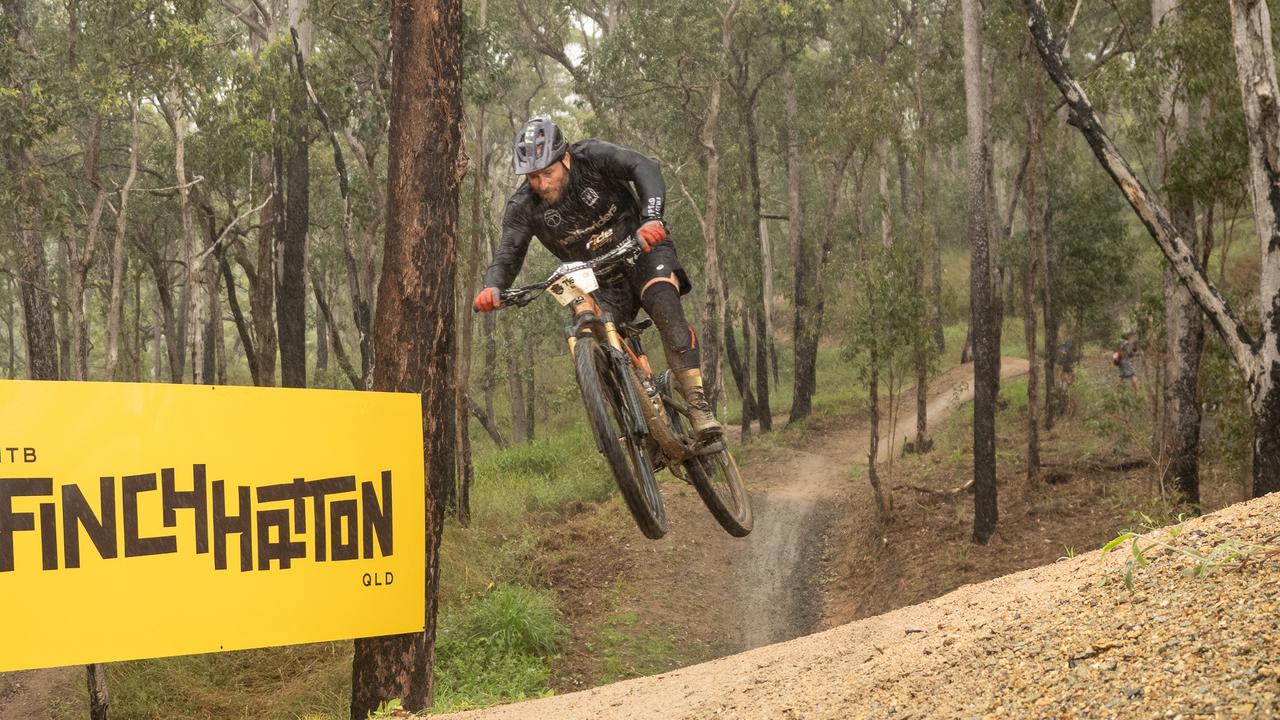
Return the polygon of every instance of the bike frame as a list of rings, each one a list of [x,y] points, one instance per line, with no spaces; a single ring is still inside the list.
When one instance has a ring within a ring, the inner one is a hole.
[[[578,339],[589,335],[597,341],[608,356],[616,377],[620,379],[635,438],[650,440],[655,469],[665,466],[678,476],[683,477],[681,464],[692,456],[714,450],[714,447],[697,447],[687,438],[681,438],[668,412],[688,416],[688,409],[682,400],[666,389],[660,389],[647,357],[637,342],[633,345],[632,338],[625,338],[611,315],[593,298],[598,285],[595,269],[621,262],[630,263],[640,250],[633,238],[591,262],[563,263],[547,281],[504,292],[503,301],[523,305],[548,288],[554,293],[558,302],[572,311],[575,322],[564,330],[570,357],[574,357]],[[588,267],[592,274],[583,273]]]

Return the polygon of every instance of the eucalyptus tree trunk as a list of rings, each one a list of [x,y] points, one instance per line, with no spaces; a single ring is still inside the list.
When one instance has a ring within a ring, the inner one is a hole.
[[[925,209],[925,178],[922,170],[922,151],[916,154],[915,193],[911,187],[911,172],[905,151],[899,144],[896,148],[897,163],[899,170],[899,183],[904,220],[913,248],[912,289],[918,299],[923,302],[924,283]],[[915,326],[912,335],[912,357],[915,374],[916,432],[913,444],[915,452],[923,454],[928,451],[930,444],[928,440],[928,343],[927,328],[929,313],[926,305],[915,318]],[[916,121],[923,124],[924,118],[922,112]],[[922,102],[917,102],[917,111],[921,110]]]
[[[813,273],[813,292],[812,315],[808,332],[812,333],[812,352],[814,353],[816,367],[816,352],[818,340],[821,336],[825,315],[824,281],[823,272],[827,266],[837,230],[836,218],[847,169],[854,153],[850,151],[842,154],[836,160],[828,187],[825,203],[825,218],[823,224],[823,233],[817,265]],[[808,389],[811,395],[816,390],[816,383],[811,382]]]
[[[1042,153],[1041,168],[1046,187],[1042,201],[1043,207],[1042,217],[1036,221],[1040,223],[1040,260],[1042,281],[1041,288],[1041,301],[1045,339],[1043,356],[1045,393],[1044,414],[1044,426],[1047,431],[1054,427],[1056,415],[1065,407],[1065,398],[1068,388],[1058,388],[1056,369],[1059,325],[1053,291],[1054,267],[1055,254],[1052,227],[1053,206],[1052,195],[1047,185],[1049,179]],[[1044,136],[1042,127],[1041,143],[1043,153]]]
[[[83,244],[71,237],[64,237],[70,264],[71,356],[71,380],[88,380],[89,321],[86,312],[86,289],[89,271],[92,266],[101,229],[101,221],[108,193],[101,180],[99,164],[103,121],[101,114],[96,114],[88,128],[89,137],[84,152],[82,165],[87,186],[94,191],[94,199],[86,221],[86,235]]]
[[[276,379],[276,360],[278,344],[274,319],[275,287],[275,265],[274,260],[275,226],[273,222],[281,196],[277,191],[274,179],[273,165],[269,154],[264,154],[260,159],[258,169],[266,186],[267,202],[259,213],[255,256],[251,264],[242,255],[241,266],[245,271],[248,280],[250,299],[250,313],[253,320],[253,345],[258,371],[253,378],[257,386],[274,386]]]
[[[1034,76],[1024,97],[1024,105],[1028,120],[1027,133],[1027,152],[1029,163],[1024,188],[1025,199],[1024,208],[1027,235],[1022,288],[1023,323],[1029,371],[1027,385],[1027,443],[1026,476],[1029,481],[1037,480],[1040,468],[1039,407],[1039,371],[1037,353],[1036,285],[1043,241],[1041,223],[1042,217],[1039,179],[1042,175],[1043,155],[1043,138],[1041,112],[1044,105],[1044,79],[1031,67]]]
[[[43,233],[38,212],[34,211],[42,194],[37,180],[31,176],[34,164],[28,150],[24,149],[9,164],[10,171],[19,178],[19,210],[16,214],[18,224],[18,279],[23,309],[28,375],[31,379],[57,380],[59,376],[59,344],[54,321],[51,292],[45,254]]]
[[[704,153],[706,168],[706,205],[699,219],[704,240],[705,256],[703,269],[705,299],[702,317],[702,339],[701,354],[705,387],[710,404],[715,408],[724,391],[722,350],[726,342],[726,335],[733,331],[726,329],[726,300],[719,262],[718,234],[719,196],[718,190],[720,163],[716,135],[721,108],[723,79],[719,73],[714,73],[709,92],[706,115],[700,129],[698,139]],[[722,64],[727,57],[731,46],[733,23],[740,0],[731,0],[722,15],[720,57]]]
[[[1024,0],[1036,47],[1049,74],[1067,102],[1074,124],[1086,139],[1099,162],[1116,183],[1224,343],[1234,363],[1246,379],[1254,422],[1253,495],[1257,497],[1280,489],[1280,236],[1276,218],[1280,213],[1280,168],[1275,160],[1280,154],[1280,110],[1274,99],[1280,96],[1271,41],[1271,22],[1266,1],[1247,2],[1229,0],[1235,54],[1249,145],[1250,190],[1256,230],[1260,248],[1259,298],[1262,311],[1262,335],[1256,340],[1209,278],[1164,205],[1140,181],[1107,134],[1085,93],[1069,72],[1051,30],[1042,0]]]
[[[793,400],[788,423],[807,417],[812,411],[812,396],[815,389],[816,357],[819,328],[813,310],[814,299],[811,293],[817,289],[818,281],[811,244],[804,239],[801,196],[800,137],[796,129],[799,123],[800,111],[796,81],[791,68],[787,65],[782,74],[784,88],[786,115],[783,133],[786,149],[789,259],[793,275],[793,339],[794,361]]]
[[[112,251],[112,267],[105,374],[107,380],[118,380],[117,371],[119,360],[122,328],[124,317],[124,302],[127,260],[126,241],[127,216],[130,194],[138,174],[139,150],[138,102],[135,98],[131,103],[129,170],[125,181],[120,190],[119,207],[116,214],[115,232]]]
[[[58,363],[61,379],[67,379],[72,371],[72,357],[70,337],[72,333],[68,297],[68,277],[71,264],[66,243],[59,242],[57,250],[58,255],[53,271],[53,297],[57,299],[55,311],[57,330],[56,335],[58,346]]]
[[[391,11],[392,45],[392,87],[388,159],[389,197],[386,242],[375,319],[374,389],[417,393],[421,396],[426,490],[426,600],[423,632],[356,640],[353,661],[351,719],[362,720],[387,698],[401,698],[406,709],[418,713],[432,704],[443,509],[442,499],[454,484],[454,403],[452,362],[455,350],[454,311],[459,203],[462,102],[462,0],[393,0]]]
[[[283,190],[276,171],[273,152],[260,153],[252,160],[254,189],[262,193],[264,202],[258,213],[255,251],[252,260],[243,253],[237,253],[237,261],[244,272],[249,286],[250,314],[252,321],[252,343],[245,342],[246,355],[252,354],[254,360],[249,363],[253,382],[258,386],[275,386],[278,340],[276,332],[275,305],[276,272],[275,261],[275,246],[278,229],[276,219],[281,213]],[[255,62],[275,32],[275,17],[260,3],[249,3],[250,7],[259,10],[256,19],[248,9],[239,17],[248,29],[248,45]]]
[[[727,328],[725,334],[725,349],[732,376],[738,389],[742,403],[741,422],[741,436],[743,443],[749,439],[751,432],[751,424],[756,418],[756,403],[751,387],[750,363],[751,343],[750,317],[744,302],[740,309],[744,348],[740,356],[737,348],[733,328]]]
[[[531,441],[535,439],[536,411],[537,394],[536,396],[535,349],[537,337],[527,326],[523,329],[521,345],[524,353],[524,368],[521,379],[524,383],[525,413],[525,424],[527,435],[527,439]]]
[[[869,368],[868,403],[870,426],[868,454],[868,479],[873,491],[879,521],[883,524],[889,523],[891,510],[887,503],[882,484],[877,471],[877,460],[879,453],[880,420],[879,401],[879,361],[877,345],[873,339],[869,352]]]
[[[12,294],[6,294],[4,301],[4,320],[6,328],[6,339],[7,371],[6,378],[15,380],[16,360],[16,345],[17,341],[15,333],[16,321],[16,315],[14,307],[16,292]]]
[[[328,370],[329,362],[329,326],[324,313],[316,312],[315,320],[316,370],[318,375]]]
[[[984,112],[980,15],[978,0],[961,0],[963,32],[963,64],[968,140],[968,234],[971,251],[970,304],[974,357],[974,406],[973,439],[975,510],[973,537],[976,542],[985,544],[994,531],[998,519],[995,456],[995,401],[998,388],[999,358],[994,325],[995,319],[989,255],[986,139],[986,116]]]
[[[287,174],[283,234],[278,238],[277,259],[279,270],[276,309],[280,355],[281,382],[284,387],[306,387],[306,272],[305,268],[306,240],[309,227],[309,138],[306,123],[306,96],[302,88],[295,88],[290,114],[297,125],[287,146],[283,150]],[[296,28],[299,35],[300,54],[305,61],[311,53],[311,24],[307,17],[308,0],[288,0],[288,17],[290,28]]]
[[[26,341],[27,373],[30,378],[56,380],[59,376],[59,344],[54,320],[52,296],[45,253],[44,232],[39,211],[44,193],[30,148],[24,145],[13,149],[5,158],[6,168],[11,178],[16,180],[17,192],[15,218],[17,241],[17,280],[21,300]],[[21,51],[31,54],[35,52],[31,32],[32,20],[24,0],[4,0],[5,13],[11,18],[12,40]],[[19,102],[29,102],[29,90],[23,87]]]
[[[755,303],[757,307],[755,314],[756,347],[755,358],[756,366],[755,381],[756,417],[759,422],[761,432],[771,431],[772,422],[769,397],[769,327],[768,308],[772,271],[767,236],[762,215],[762,191],[759,162],[759,132],[755,115],[759,88],[748,92],[744,70],[742,83],[738,93],[738,107],[746,132],[748,170],[752,205],[751,223],[755,232],[755,244],[759,251],[759,283],[756,289]],[[750,63],[749,59],[742,59],[741,63]],[[744,348],[744,355],[749,351]]]
[[[175,142],[174,170],[178,189],[182,230],[181,246],[179,252],[186,279],[182,290],[176,330],[177,366],[172,364],[175,359],[171,353],[171,373],[175,382],[183,382],[187,352],[187,337],[191,333],[190,356],[194,384],[205,384],[202,361],[207,328],[207,324],[204,320],[207,310],[205,293],[200,290],[203,276],[197,260],[198,254],[193,226],[192,207],[185,163],[186,121],[177,89],[172,87],[165,94],[163,106]]]
[[[1201,415],[1199,392],[1199,368],[1204,339],[1204,332],[1199,307],[1173,271],[1166,267],[1163,281],[1164,291],[1165,339],[1163,397],[1158,457],[1164,464],[1165,475],[1183,501],[1197,508],[1200,500],[1198,468]],[[1180,72],[1175,65],[1160,92],[1160,119],[1155,132],[1154,183],[1165,186],[1172,220],[1190,252],[1196,253],[1198,247],[1195,202],[1188,192],[1176,190],[1169,182],[1170,167],[1192,126],[1187,104],[1178,98],[1177,85]],[[1153,27],[1172,26],[1178,22],[1179,10],[1173,0],[1152,0],[1151,7]]]
[[[1280,109],[1277,105],[1280,89],[1277,79],[1272,41],[1272,23],[1267,2],[1260,0],[1251,3],[1229,0],[1232,22],[1232,33],[1249,143],[1250,188],[1261,261],[1259,299],[1262,312],[1262,336],[1254,347],[1256,368],[1250,378],[1251,402],[1255,421],[1254,476],[1254,497],[1280,490],[1280,228],[1277,224],[1280,213],[1280,129]]]
[[[506,378],[508,390],[512,430],[512,441],[518,443],[526,442],[530,439],[526,413],[525,384],[523,380],[523,354],[517,343],[518,333],[512,326],[515,320],[512,316],[501,321],[504,352],[506,363]]]
[[[942,276],[943,272],[942,253],[942,244],[939,229],[936,223],[931,223],[930,228],[930,244],[932,251],[931,293],[933,302],[932,329],[936,352],[940,355],[946,350],[945,331],[942,315]],[[936,169],[940,164],[934,155],[932,164]]]
[[[472,154],[474,162],[471,204],[471,241],[467,245],[463,260],[462,285],[458,298],[461,327],[458,339],[458,362],[455,378],[455,395],[457,463],[457,486],[455,494],[455,511],[459,522],[464,528],[470,524],[469,495],[474,473],[471,445],[469,412],[470,408],[469,398],[475,318],[469,306],[470,301],[479,290],[480,273],[479,266],[484,247],[486,222],[482,212],[483,204],[482,200],[488,193],[488,148],[486,144],[486,107],[482,104],[477,112],[475,148]],[[479,23],[482,28],[487,26],[488,0],[480,0]]]

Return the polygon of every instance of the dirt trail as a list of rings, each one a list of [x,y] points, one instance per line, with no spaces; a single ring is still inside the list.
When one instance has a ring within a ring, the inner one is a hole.
[[[736,619],[743,628],[742,650],[792,639],[815,630],[822,611],[819,577],[826,533],[831,521],[842,514],[856,514],[867,527],[874,522],[872,493],[867,485],[849,483],[850,468],[865,461],[869,446],[866,423],[859,423],[834,433],[818,436],[806,450],[788,450],[750,468],[756,527],[738,552],[745,555],[745,561],[737,565],[739,612]],[[931,426],[945,419],[963,403],[973,398],[973,365],[963,365],[950,370],[932,381],[927,411]],[[889,459],[889,439],[914,436],[916,424],[914,399],[902,406],[912,411],[900,418],[892,432],[883,432],[877,462]],[[1029,365],[1023,358],[1005,358],[1001,370],[1003,380],[1027,374]],[[895,452],[902,445],[894,442]]]

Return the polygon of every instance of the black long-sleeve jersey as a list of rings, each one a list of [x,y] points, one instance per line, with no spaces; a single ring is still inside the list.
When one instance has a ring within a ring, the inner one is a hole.
[[[485,287],[509,288],[520,270],[533,235],[561,261],[588,260],[610,249],[634,232],[643,221],[662,218],[665,198],[665,184],[656,162],[637,151],[595,139],[586,139],[572,145],[568,184],[558,203],[548,205],[525,181],[509,199],[503,218],[501,243],[484,278]],[[631,186],[632,182],[640,196],[639,200]]]

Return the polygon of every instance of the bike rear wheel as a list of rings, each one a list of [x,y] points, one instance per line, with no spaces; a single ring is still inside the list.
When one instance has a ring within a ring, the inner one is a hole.
[[[632,414],[622,382],[606,350],[590,336],[577,339],[574,352],[577,377],[589,420],[600,452],[605,456],[626,504],[641,532],[650,539],[660,539],[666,532],[666,517],[656,479],[642,442],[637,439]]]
[[[726,532],[735,537],[743,537],[749,534],[753,527],[753,514],[748,495],[735,462],[726,445],[723,450],[705,455],[696,455],[686,460],[682,464],[690,481],[713,516]],[[668,415],[678,432],[687,438],[693,438],[692,427],[687,418],[668,404]],[[658,377],[658,386],[665,395],[670,396],[674,386],[669,370]]]
[[[735,537],[743,537],[749,534],[753,527],[753,514],[749,497],[743,484],[736,463],[729,450],[725,448],[717,452],[695,457],[684,464],[695,487],[707,508],[727,533]]]

